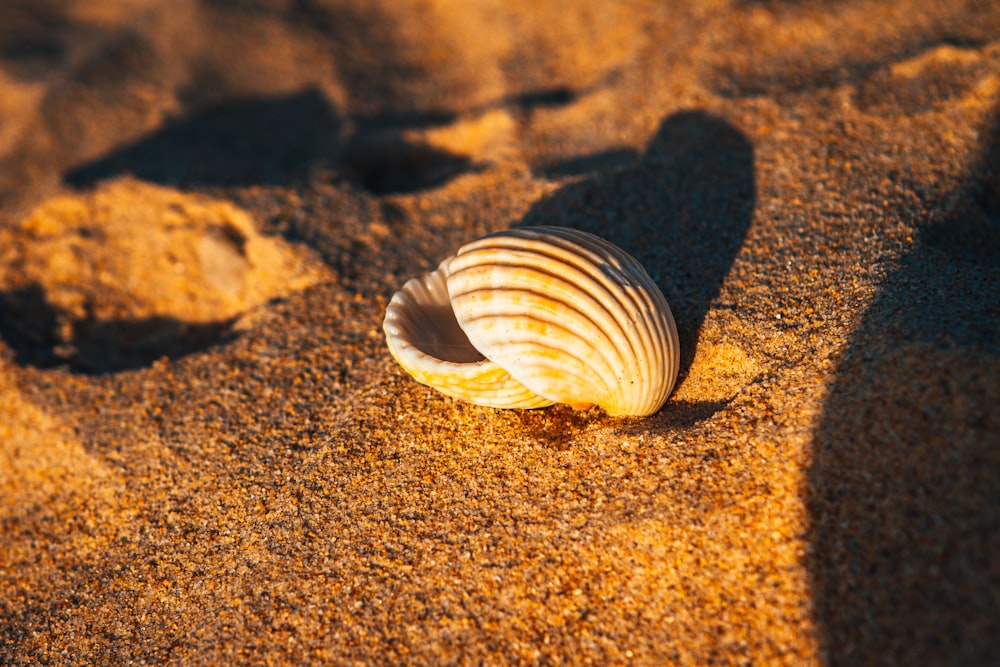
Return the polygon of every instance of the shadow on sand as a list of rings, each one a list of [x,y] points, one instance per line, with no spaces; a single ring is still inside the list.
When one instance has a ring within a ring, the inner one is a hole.
[[[448,117],[413,115],[395,119],[361,118],[351,120],[352,130],[347,136],[344,123],[318,90],[309,89],[290,95],[247,98],[213,106],[167,124],[163,129],[69,171],[63,181],[76,187],[89,187],[102,180],[126,173],[147,181],[178,187],[284,185],[308,181],[316,171],[332,170],[364,190],[377,194],[415,191],[439,185],[474,168],[469,158],[418,142],[409,141],[402,135],[406,129],[432,126],[452,119]]]
[[[585,230],[611,241],[639,260],[664,292],[676,321],[680,338],[681,366],[678,383],[682,382],[694,357],[699,332],[712,302],[716,299],[750,225],[756,201],[753,147],[744,134],[722,119],[699,111],[684,111],[667,117],[641,156],[618,150],[579,158],[544,168],[544,173],[583,177],[534,205],[520,223],[525,226],[559,224]]]
[[[42,288],[36,284],[22,289],[0,292],[0,337],[21,365],[42,368],[65,366],[78,373],[96,375],[143,367],[163,357],[176,358],[198,351],[231,338],[234,319],[203,323],[187,322],[169,317],[156,317],[100,321],[92,318],[70,321],[50,305]]]
[[[809,475],[808,505],[812,518],[809,566],[813,580],[815,607],[830,665],[886,664],[989,665],[1000,655],[1000,367],[1000,115],[965,188],[944,198],[949,214],[929,224],[864,315],[842,359],[815,440],[814,460]]]

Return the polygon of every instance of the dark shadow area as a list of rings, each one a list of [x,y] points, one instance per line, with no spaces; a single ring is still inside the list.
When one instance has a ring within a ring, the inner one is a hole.
[[[97,160],[72,169],[64,177],[65,182],[76,187],[91,187],[99,181],[126,173],[147,181],[178,187],[268,185],[280,185],[306,181],[315,167],[332,167],[360,187],[376,194],[407,192],[438,186],[473,167],[470,158],[407,139],[404,135],[406,129],[431,127],[453,121],[454,117],[435,114],[413,114],[396,118],[355,118],[355,130],[346,142],[342,134],[342,122],[319,91],[311,89],[290,96],[243,99],[208,108],[168,124],[163,129],[130,145],[124,146]]]
[[[640,155],[633,150],[628,148],[604,150],[592,155],[579,156],[550,165],[545,165],[533,170],[534,174],[552,178],[557,178],[594,175],[598,173],[627,168],[635,165]]]
[[[453,153],[405,137],[406,131],[448,125],[459,120],[456,114],[429,111],[421,113],[409,113],[355,118],[357,130],[344,147],[342,162],[346,177],[375,195],[412,192],[440,186],[461,174],[481,170],[484,166],[475,164],[469,156]],[[565,106],[577,100],[577,91],[561,88],[549,90],[539,90],[508,97],[472,110],[477,114],[504,107],[511,108],[518,113],[529,114],[541,108]]]
[[[995,665],[1000,654],[1000,187],[1000,120],[998,116],[965,188],[944,198],[941,219],[929,222],[918,242],[901,260],[858,325],[842,359],[815,438],[814,459],[809,473],[808,506],[812,519],[809,565],[814,589],[815,611],[829,665]]]
[[[952,195],[947,199],[948,215],[928,226],[922,230],[921,239],[927,246],[938,250],[957,260],[978,264],[987,269],[1000,266],[1000,112],[991,133],[987,137],[979,163],[973,170],[967,187]]]
[[[564,404],[557,404],[543,409],[499,411],[490,418],[505,420],[520,427],[523,432],[530,435],[536,442],[558,451],[570,449],[578,437],[596,420],[609,419],[600,408],[578,410]],[[637,436],[654,432],[663,432],[687,428],[710,417],[728,405],[728,401],[671,401],[669,409],[664,409],[649,417],[622,417],[610,418],[617,434]]]
[[[651,432],[666,432],[688,428],[711,417],[728,406],[734,397],[721,400],[685,401],[672,399],[668,399],[667,407],[648,417],[641,418],[629,417],[621,418],[620,432],[631,435],[640,435]]]
[[[594,412],[576,410],[568,406],[559,404],[540,410],[505,410],[502,417],[519,424],[523,431],[530,434],[538,442],[559,451],[564,451],[573,446],[573,442],[592,420]]]
[[[712,301],[716,298],[751,223],[756,199],[753,146],[743,133],[722,119],[699,111],[678,112],[665,120],[643,154],[621,167],[627,156],[623,151],[571,159],[567,164],[545,167],[552,173],[577,173],[594,165],[611,167],[565,187],[534,205],[521,222],[522,226],[560,224],[588,231],[613,242],[640,261],[662,290],[672,310],[680,336],[681,364],[678,384],[683,380],[694,357],[698,334]]]
[[[554,87],[554,88],[531,91],[518,95],[512,96],[506,103],[520,108],[526,111],[532,111],[539,108],[556,108],[566,106],[576,101],[582,92],[568,87]]]
[[[477,169],[469,157],[448,152],[429,145],[408,141],[395,134],[361,136],[348,143],[344,160],[348,177],[363,188],[375,194],[405,193],[431,188],[443,184],[462,173]]]
[[[209,323],[192,323],[166,317],[103,321],[90,318],[82,320],[69,320],[49,303],[43,289],[36,284],[22,289],[0,293],[0,337],[21,365],[48,368],[66,365],[75,372],[96,375],[144,367],[163,357],[177,358],[232,339],[233,319]]]
[[[133,144],[117,149],[96,161],[79,166],[66,174],[64,181],[78,187],[90,186],[101,180],[126,173],[147,181],[182,187],[205,185],[234,186],[256,184],[284,184],[305,178],[314,162],[330,159],[336,155],[341,123],[321,93],[312,89],[284,97],[243,99],[212,107],[167,124],[163,129]]]
[[[28,80],[44,78],[62,62],[68,50],[67,42],[87,32],[67,19],[58,3],[51,0],[8,0],[5,4],[3,19],[0,23],[0,59],[3,63],[5,71],[21,79]]]

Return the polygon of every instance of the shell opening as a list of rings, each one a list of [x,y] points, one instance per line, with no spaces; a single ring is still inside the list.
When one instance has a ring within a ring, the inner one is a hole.
[[[457,363],[478,363],[486,358],[472,344],[459,325],[450,303],[442,305],[438,304],[421,304],[418,312],[422,323],[412,331],[420,333],[415,338],[411,338],[410,343],[423,353],[446,362]]]
[[[440,264],[436,270],[422,277],[410,280],[392,300],[387,311],[386,323],[398,338],[398,343],[408,345],[417,351],[437,361],[459,364],[475,364],[485,360],[485,356],[477,350],[459,324],[448,295],[447,280],[449,259]],[[393,341],[390,336],[390,348]]]

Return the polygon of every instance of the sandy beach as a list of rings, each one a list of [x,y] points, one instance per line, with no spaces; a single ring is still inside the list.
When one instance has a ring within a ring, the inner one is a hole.
[[[0,9],[0,665],[996,665],[1000,657],[1000,4],[986,0],[700,0],[696,2],[284,0],[7,0]],[[602,236],[637,258],[662,290],[677,322],[681,350],[678,386],[657,414],[634,419],[563,406],[512,412],[458,402],[416,382],[390,357],[381,327],[386,304],[406,280],[431,270],[463,244],[490,232],[527,225],[568,226]]]

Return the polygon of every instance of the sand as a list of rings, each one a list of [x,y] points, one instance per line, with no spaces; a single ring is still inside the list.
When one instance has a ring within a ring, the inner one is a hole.
[[[994,665],[1000,655],[1000,5],[972,0],[501,2],[14,0],[0,15],[0,664],[585,664]],[[504,412],[456,402],[414,382],[391,360],[380,328],[393,291],[470,240],[491,231],[534,224],[568,225],[599,234],[637,256],[663,290],[677,319],[682,349],[679,386],[659,413],[640,420],[560,407]]]

